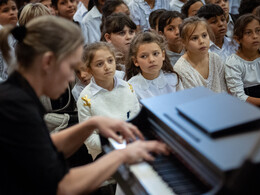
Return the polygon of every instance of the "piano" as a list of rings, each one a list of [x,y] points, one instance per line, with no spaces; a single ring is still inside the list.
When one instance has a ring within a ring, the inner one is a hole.
[[[179,109],[185,108],[185,103],[190,108],[195,110],[198,114],[197,118],[200,117],[199,113],[208,108],[225,110],[230,113],[239,112],[239,110],[234,111],[230,110],[231,105],[222,104],[221,99],[222,95],[216,99],[217,94],[203,87],[199,87],[174,93],[141,100],[142,108],[141,112],[131,122],[137,126],[142,132],[147,140],[156,139],[166,143],[169,147],[171,151],[171,156],[156,156],[155,162],[143,162],[133,165],[121,165],[114,176],[125,194],[130,195],[139,195],[152,194],[156,195],[185,194],[222,194],[226,184],[234,179],[234,174],[240,170],[246,160],[250,157],[252,162],[256,164],[260,163],[260,150],[255,149],[255,145],[259,142],[260,134],[260,109],[230,96],[232,102],[235,102],[234,106],[243,111],[238,117],[247,118],[247,116],[252,114],[249,118],[250,122],[244,122],[235,128],[229,128],[217,136],[206,133],[202,126],[195,123],[180,113]],[[217,128],[219,125],[218,118],[221,118],[219,114],[213,112],[204,122],[216,123]],[[105,152],[122,147],[115,142],[110,140],[110,146],[104,146]],[[207,99],[198,102],[202,103],[200,110],[196,105],[193,109],[191,102],[198,100],[202,100],[203,97]],[[206,100],[213,98],[215,108],[211,108]],[[223,112],[223,116],[228,119],[227,123],[234,119],[225,116]],[[249,156],[254,148],[254,154],[253,157]]]

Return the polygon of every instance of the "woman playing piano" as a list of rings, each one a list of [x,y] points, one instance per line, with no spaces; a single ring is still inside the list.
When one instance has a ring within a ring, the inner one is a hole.
[[[154,160],[148,152],[167,153],[165,145],[156,141],[149,142],[139,141],[132,143],[124,149],[113,151],[91,164],[69,169],[64,159],[71,155],[79,148],[94,129],[99,129],[100,133],[107,137],[111,137],[118,141],[121,141],[116,132],[120,132],[123,137],[135,139],[135,136],[143,137],[136,127],[128,123],[103,117],[93,117],[86,121],[55,134],[49,135],[48,131],[43,119],[44,109],[38,98],[42,95],[57,99],[67,87],[69,81],[74,80],[74,70],[81,60],[83,39],[79,28],[69,21],[51,16],[43,16],[32,20],[24,26],[17,27],[9,26],[4,27],[0,33],[0,42],[1,50],[6,60],[10,62],[9,54],[8,37],[10,33],[17,39],[16,53],[18,68],[10,76],[6,82],[0,85],[0,121],[1,125],[0,138],[1,161],[0,194],[86,194],[98,187],[102,182],[111,176],[121,163],[134,163],[141,159]]]

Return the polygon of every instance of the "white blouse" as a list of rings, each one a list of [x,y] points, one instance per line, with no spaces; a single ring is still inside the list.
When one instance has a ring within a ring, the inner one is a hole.
[[[184,89],[180,80],[178,84],[178,78],[176,74],[172,73],[163,73],[163,71],[160,71],[160,74],[156,79],[152,80],[148,80],[143,77],[141,73],[140,73],[133,77],[128,81],[133,87],[139,100],[145,98],[147,98],[164,94],[178,91]]]
[[[174,67],[174,70],[180,75],[184,89],[197,87],[199,86],[203,86],[208,88],[215,92],[220,92],[227,91],[226,82],[225,83],[224,72],[224,64],[218,55],[214,53],[209,52],[209,74],[207,79],[206,79],[195,69],[192,66],[183,56],[177,61]]]
[[[247,61],[241,58],[237,55],[233,54],[226,60],[225,71],[225,75],[227,83],[228,88],[232,94],[236,96],[243,101],[245,101],[249,97],[244,93],[244,88],[260,85],[260,57],[256,59],[253,61]]]

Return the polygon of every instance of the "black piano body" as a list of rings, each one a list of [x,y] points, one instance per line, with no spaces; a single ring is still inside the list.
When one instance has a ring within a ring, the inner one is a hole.
[[[137,126],[143,133],[147,139],[157,139],[163,141],[170,147],[172,153],[169,157],[158,156],[155,161],[150,164],[172,190],[175,194],[221,194],[226,182],[232,180],[235,172],[240,169],[257,142],[260,136],[260,131],[259,119],[253,123],[242,126],[238,132],[234,132],[216,137],[209,136],[195,124],[188,120],[179,113],[176,108],[177,106],[203,97],[216,95],[206,88],[200,87],[171,94],[145,99],[141,101],[143,108],[137,117],[130,121]],[[130,171],[129,167],[122,165],[118,170],[115,176],[123,190],[127,194],[154,194],[143,186],[141,181]],[[260,162],[260,149],[252,160],[256,163]],[[260,116],[260,110],[254,110],[257,116]],[[225,109],[230,112],[229,108]],[[218,106],[225,106],[220,104]],[[211,118],[208,120],[215,120]]]

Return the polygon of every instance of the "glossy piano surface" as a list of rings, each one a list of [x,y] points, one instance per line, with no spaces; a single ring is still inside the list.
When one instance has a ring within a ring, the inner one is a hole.
[[[178,113],[175,106],[201,98],[216,95],[213,92],[205,88],[201,87],[160,96],[141,100],[143,106],[142,110],[137,117],[130,121],[139,127],[147,139],[158,139],[168,144],[172,151],[172,155],[168,157],[158,156],[154,162],[150,164],[153,169],[156,173],[161,181],[156,183],[163,183],[162,187],[166,185],[173,191],[168,194],[201,194],[206,193],[215,194],[226,180],[228,179],[233,171],[239,169],[257,141],[260,136],[260,128],[259,123],[249,126],[250,129],[244,131],[215,138],[210,137],[197,126],[190,122]],[[153,194],[147,185],[144,185],[141,178],[131,171],[131,168],[123,166],[117,173],[120,185],[125,189],[126,194]],[[260,150],[255,158],[255,162],[260,162]],[[162,188],[159,184],[158,188]]]

